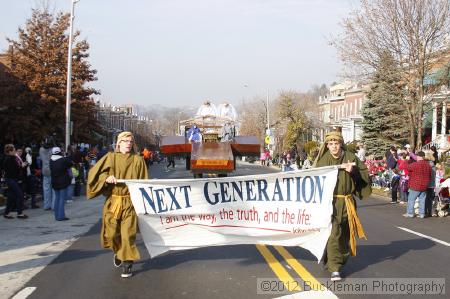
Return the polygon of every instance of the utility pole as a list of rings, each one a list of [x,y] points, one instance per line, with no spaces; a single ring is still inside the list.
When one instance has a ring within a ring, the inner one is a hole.
[[[70,19],[69,38],[68,53],[67,79],[66,98],[66,113],[65,136],[65,148],[64,150],[65,152],[70,144],[70,137],[72,133],[71,118],[71,99],[72,77],[72,50],[73,28],[74,10],[75,4],[80,0],[72,0],[71,12]]]

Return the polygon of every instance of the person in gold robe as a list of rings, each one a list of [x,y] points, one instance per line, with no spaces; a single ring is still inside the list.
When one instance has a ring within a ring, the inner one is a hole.
[[[134,261],[139,259],[140,255],[135,242],[137,230],[137,216],[133,207],[127,185],[123,183],[117,183],[117,179],[148,179],[148,173],[145,161],[138,153],[134,144],[134,138],[132,133],[128,132],[123,132],[118,135],[115,151],[107,154],[103,157],[90,169],[88,177],[87,194],[87,198],[89,199],[102,195],[106,197],[103,213],[101,236],[101,243],[103,247],[112,249],[114,253],[114,266],[123,268],[122,277],[127,278],[132,276],[131,269]]]
[[[341,280],[341,269],[346,262],[350,254],[356,256],[356,234],[360,238],[365,238],[365,234],[356,212],[356,205],[355,198],[364,199],[368,197],[371,193],[371,185],[368,170],[364,163],[359,160],[355,154],[346,150],[341,132],[331,132],[326,135],[324,144],[321,147],[314,163],[314,167],[321,167],[335,165],[342,165],[338,172],[337,180],[333,195],[332,230],[324,254],[323,261],[326,267],[331,274],[331,281],[337,281]]]

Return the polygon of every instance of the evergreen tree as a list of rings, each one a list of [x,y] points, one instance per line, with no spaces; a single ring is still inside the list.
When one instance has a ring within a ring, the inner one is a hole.
[[[12,73],[43,101],[44,105],[39,115],[41,122],[41,131],[46,135],[56,133],[59,139],[63,140],[65,125],[65,110],[67,75],[68,31],[70,18],[70,14],[61,12],[54,15],[46,8],[33,9],[31,18],[27,20],[24,28],[19,27],[17,40],[8,39],[14,49],[10,58],[12,62]],[[81,32],[77,31],[74,35],[72,63],[72,92],[71,119],[74,123],[72,141],[91,141],[90,132],[95,129],[99,130],[97,124],[93,120],[94,104],[90,96],[99,92],[93,88],[87,87],[86,83],[97,80],[95,76],[96,70],[91,69],[91,66],[87,60],[89,56],[89,45],[86,40],[76,41]]]
[[[377,69],[374,75],[373,84],[362,109],[362,114],[364,118],[362,123],[363,133],[362,137],[366,147],[367,154],[373,154],[377,156],[383,156],[389,146],[394,145],[401,145],[408,142],[408,129],[407,124],[408,116],[402,105],[404,96],[399,74],[393,59],[386,53],[380,61]]]

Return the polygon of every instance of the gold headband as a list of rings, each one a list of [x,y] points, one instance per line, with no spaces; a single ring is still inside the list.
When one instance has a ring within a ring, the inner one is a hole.
[[[125,132],[120,133],[117,138],[117,143],[118,143],[125,139],[126,138],[132,137],[134,140],[134,137],[132,133],[127,131],[123,131]]]
[[[333,131],[328,133],[325,138],[325,143],[326,143],[332,140],[336,140],[340,142],[342,145],[343,141],[344,141],[341,133],[336,131]]]
[[[125,139],[131,137],[134,141],[134,136],[131,132],[125,131],[121,133],[117,136],[117,139],[115,151],[118,152],[119,150],[119,143]],[[134,144],[133,146],[133,151],[134,149]]]

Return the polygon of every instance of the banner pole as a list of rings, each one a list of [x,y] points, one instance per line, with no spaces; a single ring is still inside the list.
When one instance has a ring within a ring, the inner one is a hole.
[[[344,163],[344,164],[329,166],[320,167],[312,168],[304,170],[296,171],[289,171],[292,172],[306,172],[312,170],[317,170],[334,169],[336,168],[341,169],[345,169],[348,163]],[[137,182],[143,181],[144,180],[140,180],[130,179],[131,180],[124,179],[117,179],[117,183]],[[349,163],[353,166],[354,166],[357,164],[354,162]],[[162,180],[166,180],[168,179],[164,179]],[[227,178],[222,178],[225,179]],[[196,180],[198,180],[197,178]]]

